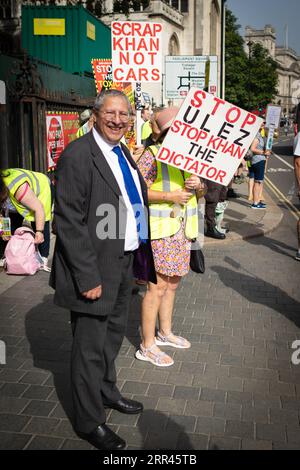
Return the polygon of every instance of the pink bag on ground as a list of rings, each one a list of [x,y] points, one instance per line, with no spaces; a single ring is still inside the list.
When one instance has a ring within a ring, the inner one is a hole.
[[[8,242],[4,252],[5,260],[5,267],[7,274],[18,275],[33,275],[41,268],[40,256],[37,247],[34,243],[35,234],[31,228],[22,226],[15,230],[14,234]]]

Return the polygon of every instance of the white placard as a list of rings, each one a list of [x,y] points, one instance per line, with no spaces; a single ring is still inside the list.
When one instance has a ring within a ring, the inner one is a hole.
[[[162,145],[156,158],[160,161],[180,169],[227,186],[258,132],[263,120],[252,114],[202,90],[192,88],[182,105]]]
[[[281,106],[274,105],[270,105],[270,103],[267,107],[266,118],[266,127],[270,128],[273,127],[276,129],[279,127],[280,120],[281,114]]]
[[[161,70],[162,54],[161,50],[162,44],[162,25],[159,23],[143,22],[127,21],[115,21],[111,23],[112,45],[112,56],[113,78],[114,82],[161,82]]]
[[[218,61],[217,56],[166,56],[165,61],[165,88],[166,98],[173,99],[184,99],[187,95],[190,89],[194,87],[201,89],[207,88],[208,92],[215,95],[217,94],[218,72]]]

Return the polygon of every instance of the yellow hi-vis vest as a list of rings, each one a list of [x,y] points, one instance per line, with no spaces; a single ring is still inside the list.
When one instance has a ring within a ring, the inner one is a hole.
[[[43,205],[45,213],[45,221],[51,220],[51,198],[50,181],[48,177],[44,174],[23,169],[9,169],[3,171],[3,181],[9,191],[9,195],[11,202],[19,214],[27,220],[31,222],[35,220],[35,213],[17,201],[15,194],[18,188],[23,184],[27,182],[30,188],[34,193]]]
[[[148,138],[152,133],[152,128],[149,120],[147,121],[145,121],[142,125],[141,136],[141,140],[144,140]]]
[[[195,239],[198,235],[198,223],[197,200],[196,195],[193,194],[186,205],[182,205],[165,202],[165,203],[149,203],[150,225],[151,239],[156,239],[165,238],[173,235],[178,232],[184,219],[185,224],[185,236],[189,239]],[[151,190],[169,192],[184,188],[184,180],[190,176],[190,173],[184,172],[184,178],[181,170],[156,160],[157,168],[157,175],[156,179],[150,188]],[[158,152],[159,146],[154,145],[149,148],[155,157]]]

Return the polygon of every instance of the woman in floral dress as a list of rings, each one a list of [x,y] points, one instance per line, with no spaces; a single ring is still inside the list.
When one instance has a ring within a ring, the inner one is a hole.
[[[191,344],[187,339],[175,335],[172,331],[172,316],[176,290],[179,284],[181,277],[187,274],[189,270],[191,240],[186,237],[185,230],[185,218],[179,217],[180,222],[178,231],[170,236],[161,237],[152,235],[151,240],[157,279],[157,284],[149,283],[142,305],[141,322],[141,330],[142,342],[139,349],[136,353],[136,358],[142,360],[150,362],[157,366],[164,367],[172,365],[174,361],[171,357],[160,350],[159,346],[171,346],[177,348],[190,348]],[[138,166],[148,187],[148,195],[151,215],[151,204],[160,204],[163,208],[168,204],[173,204],[178,208],[184,208],[194,195],[196,191],[203,187],[201,179],[194,175],[190,175],[185,179],[179,169],[168,170],[170,179],[172,174],[176,176],[176,181],[182,181],[181,187],[172,191],[157,190],[157,185],[152,189],[157,180],[158,170],[158,165],[155,157],[162,142],[178,111],[177,107],[171,107],[163,110],[154,115],[154,127],[158,126],[160,133],[156,141],[156,145],[146,148],[138,162]],[[158,317],[159,323],[159,330],[155,336],[156,323]],[[150,221],[150,233],[153,228]],[[175,170],[181,174],[176,175]],[[177,215],[169,215],[175,218]]]

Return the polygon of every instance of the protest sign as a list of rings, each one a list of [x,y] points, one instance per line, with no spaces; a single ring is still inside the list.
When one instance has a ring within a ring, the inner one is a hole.
[[[271,128],[269,127],[274,127],[276,130],[279,126],[281,114],[281,106],[274,105],[270,105],[270,103],[267,107],[266,118],[266,127]]]
[[[128,21],[115,21],[111,23],[112,45],[112,55],[113,77],[114,82],[161,82],[161,62],[162,58],[161,47],[162,41],[161,34],[163,26],[159,23]]]
[[[79,127],[79,122],[78,113],[64,112],[52,112],[48,111],[46,117],[47,148],[47,157],[48,161],[47,163],[48,171],[54,170],[56,166],[58,158],[64,149],[70,142],[76,138],[76,133]]]
[[[176,117],[162,145],[156,158],[160,161],[177,168],[191,173],[206,179],[211,180],[226,186],[228,185],[234,174],[259,130],[262,119],[200,89],[192,88],[187,96]]]
[[[97,93],[100,93],[102,89],[103,88],[107,89],[111,88],[112,80],[112,60],[110,59],[92,59],[91,61],[93,69],[94,78],[96,86]]]
[[[267,141],[266,146],[266,150],[271,150],[273,145],[273,141],[275,132],[275,129],[278,129],[280,121],[281,113],[281,106],[272,105],[268,105],[267,107],[266,120],[266,126],[268,129]]]

